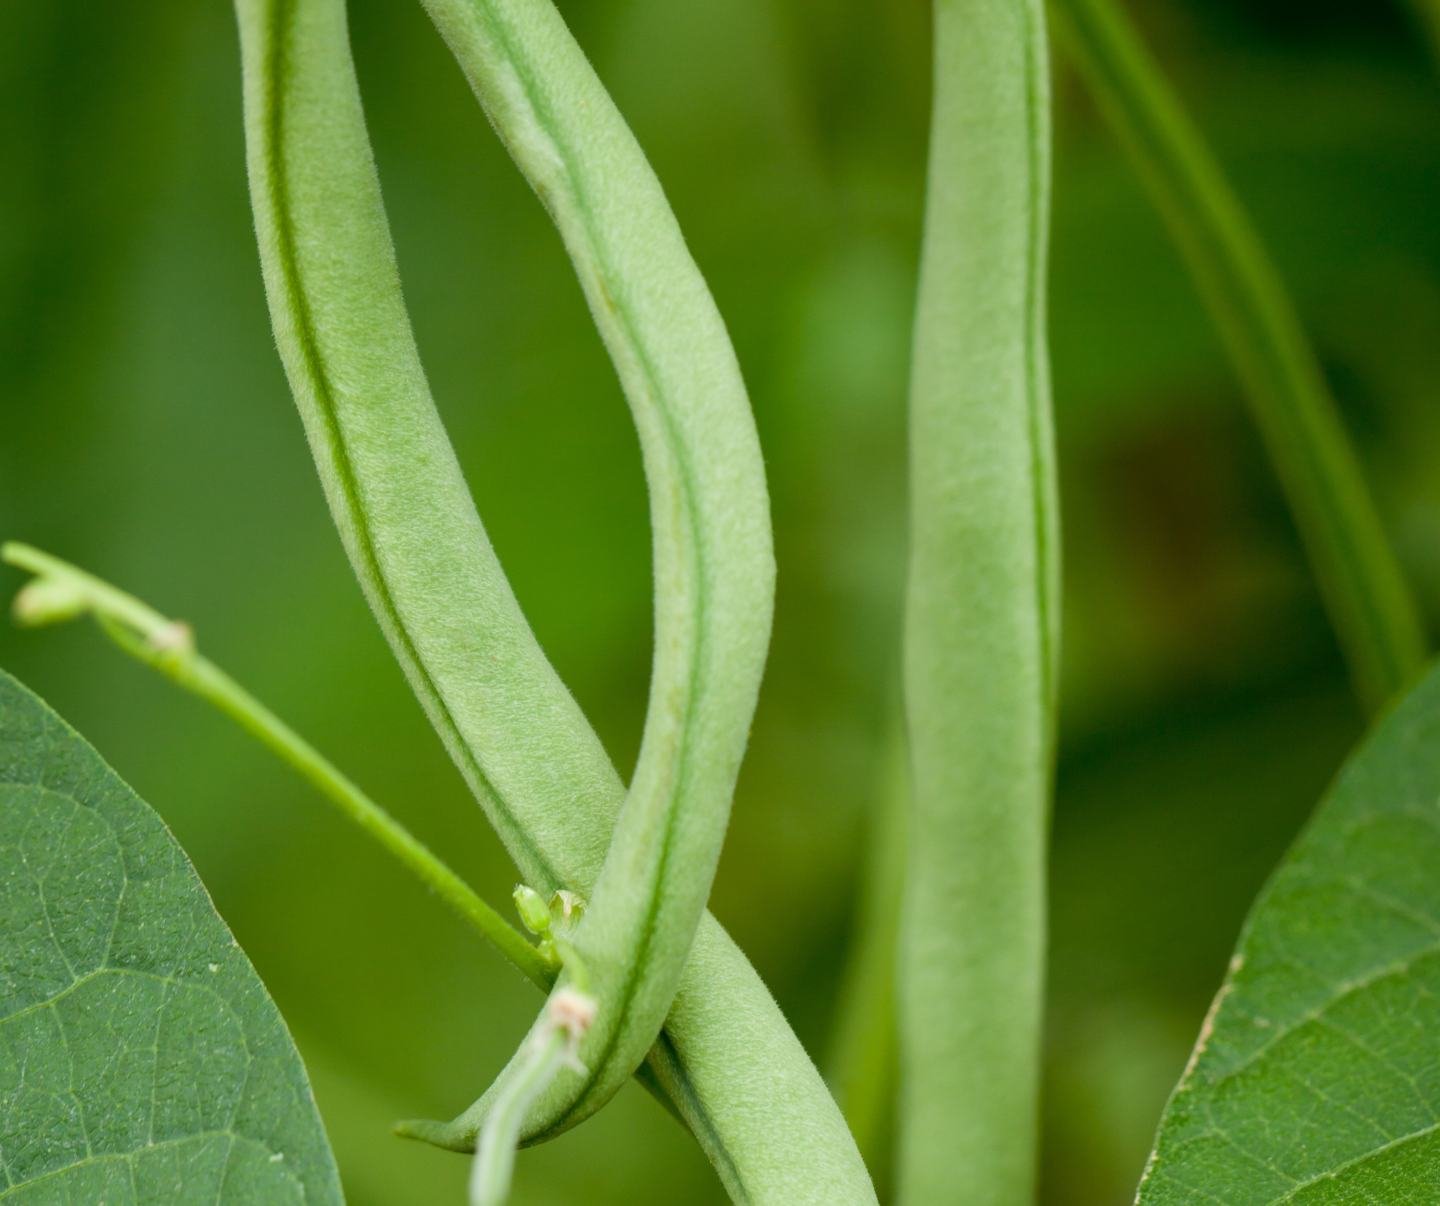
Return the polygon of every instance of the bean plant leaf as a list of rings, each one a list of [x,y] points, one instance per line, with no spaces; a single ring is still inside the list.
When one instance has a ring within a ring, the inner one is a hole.
[[[207,1202],[234,1204],[338,1203],[343,1200],[335,1167],[302,1063],[274,1003],[212,904],[189,861],[157,815],[116,776],[90,745],[26,688],[0,672],[0,1200],[17,1204]]]
[[[1432,1203],[1440,1199],[1440,670],[1435,670],[1379,728],[1354,756],[1259,899],[1188,1066],[1170,1102],[1137,1200],[1143,1206],[1190,1204]]]

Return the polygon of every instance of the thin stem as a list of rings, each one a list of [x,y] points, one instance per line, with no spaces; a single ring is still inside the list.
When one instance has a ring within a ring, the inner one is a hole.
[[[892,1165],[896,1091],[899,1083],[895,980],[900,909],[906,876],[905,834],[910,798],[903,730],[898,720],[886,742],[865,836],[864,864],[854,933],[836,1009],[829,1078],[839,1103],[883,1200]]]
[[[550,1085],[565,1063],[567,1039],[562,1031],[554,1030],[546,1034],[534,1036],[522,1058],[515,1061],[517,1067],[493,1099],[492,1107],[478,1137],[470,1184],[470,1206],[503,1206],[509,1194],[516,1151],[521,1130],[531,1106]]]
[[[25,615],[25,592],[17,600],[17,614],[23,622],[39,623],[89,612],[121,649],[219,709],[282,759],[330,800],[342,813],[422,881],[539,988],[549,991],[558,970],[457,874],[302,737],[216,665],[196,652],[188,630],[134,597],[68,563],[23,544],[7,543],[0,550],[0,559],[37,576],[31,587],[52,587],[72,605],[62,613]]]
[[[1436,60],[1440,62],[1440,0],[1408,0],[1416,22],[1427,39],[1429,50]]]
[[[1288,499],[1358,691],[1367,706],[1376,710],[1414,679],[1424,661],[1426,644],[1417,606],[1397,562],[1319,366],[1280,277],[1222,171],[1120,7],[1111,0],[1053,0],[1069,34],[1068,43],[1113,126],[1133,156],[1177,242],[1239,374]]]
[[[470,1186],[471,1206],[503,1206],[509,1193],[515,1155],[527,1118],[535,1105],[566,1067],[585,1077],[589,1072],[578,1056],[580,1042],[594,1021],[601,1004],[589,994],[591,976],[583,958],[567,936],[573,933],[575,924],[562,921],[554,940],[566,981],[547,1001],[540,1025],[532,1031],[504,1077],[500,1078],[488,1096],[485,1119],[478,1133]]]

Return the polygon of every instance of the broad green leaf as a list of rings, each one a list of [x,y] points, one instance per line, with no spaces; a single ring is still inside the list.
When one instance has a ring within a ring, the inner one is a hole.
[[[1440,1200],[1440,670],[1436,670],[1382,723],[1348,765],[1256,904],[1191,1060],[1169,1104],[1137,1201],[1144,1206],[1346,1203],[1427,1204]]]
[[[29,1205],[43,1203],[339,1203],[343,1194],[300,1057],[258,975],[218,916],[186,857],[155,813],[110,770],[91,746],[22,685],[0,672],[0,1200]]]

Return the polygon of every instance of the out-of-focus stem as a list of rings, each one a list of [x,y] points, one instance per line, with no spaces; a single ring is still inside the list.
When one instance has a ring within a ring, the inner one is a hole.
[[[900,907],[905,875],[905,831],[910,798],[904,746],[897,720],[896,730],[887,744],[866,834],[862,885],[853,941],[839,996],[830,1063],[830,1078],[839,1104],[883,1198],[893,1156],[895,1096],[898,1085],[898,1052],[895,985]]]
[[[1200,134],[1121,9],[1113,0],[1053,0],[1070,48],[1109,119],[1134,158],[1177,243],[1233,361],[1286,494],[1360,697],[1371,710],[1380,708],[1410,682],[1422,667],[1426,649],[1419,611],[1392,550],[1319,365],[1284,286],[1246,214]]]
[[[1432,56],[1440,65],[1440,0],[1408,0],[1416,22],[1427,39]]]

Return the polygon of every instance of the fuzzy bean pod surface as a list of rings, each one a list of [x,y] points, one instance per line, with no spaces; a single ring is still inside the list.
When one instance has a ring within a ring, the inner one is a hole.
[[[640,438],[650,493],[654,548],[656,647],[650,701],[638,764],[605,863],[575,938],[599,1011],[578,1052],[589,1075],[562,1074],[534,1105],[525,1135],[532,1140],[567,1128],[606,1102],[636,1070],[657,1035],[673,997],[712,879],[761,677],[769,635],[774,573],[763,465],[748,401],[727,333],[644,154],[552,6],[532,1],[425,0],[500,137],[556,222],[627,397]],[[473,1130],[487,1106],[483,1098],[460,1125]]]
[[[1017,1206],[1033,1199],[1035,1177],[1045,924],[1045,875],[1057,648],[1058,544],[1044,310],[1049,178],[1049,87],[1041,0],[938,0],[935,7],[935,74],[928,189],[911,397],[911,553],[905,637],[905,695],[914,798],[902,940],[899,1014],[902,1054],[900,1189],[905,1203]]]

